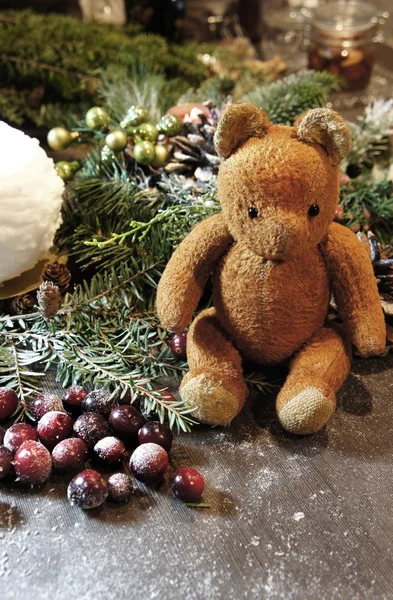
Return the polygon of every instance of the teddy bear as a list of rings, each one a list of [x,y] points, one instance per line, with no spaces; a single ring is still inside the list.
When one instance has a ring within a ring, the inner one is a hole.
[[[384,350],[386,338],[385,322],[371,262],[362,244],[351,230],[333,220],[339,196],[339,163],[347,154],[351,144],[350,133],[342,117],[328,108],[311,109],[296,119],[293,127],[272,124],[261,109],[250,103],[239,103],[228,106],[220,117],[215,136],[215,148],[221,160],[217,183],[221,212],[199,223],[186,237],[172,255],[159,282],[157,293],[157,311],[162,327],[178,332],[189,325],[210,276],[213,284],[213,306],[199,313],[191,324],[187,340],[188,371],[181,382],[180,393],[186,405],[194,408],[193,416],[202,422],[214,425],[228,425],[241,409],[246,397],[246,386],[242,369],[242,360],[250,360],[263,366],[284,365],[289,366],[289,373],[276,399],[277,416],[283,428],[294,434],[312,434],[327,424],[335,411],[336,394],[350,372],[352,344],[364,356],[378,355]],[[343,324],[336,328],[327,317],[332,294]]]

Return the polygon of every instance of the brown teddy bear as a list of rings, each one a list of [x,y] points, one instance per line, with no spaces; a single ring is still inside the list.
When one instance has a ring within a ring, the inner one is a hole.
[[[307,434],[317,431],[327,423],[335,409],[335,395],[350,371],[351,341],[364,356],[378,355],[384,349],[386,332],[384,318],[371,263],[361,243],[351,231],[333,220],[339,195],[338,165],[350,148],[350,133],[344,121],[337,113],[325,108],[310,110],[297,119],[293,127],[271,124],[263,111],[249,103],[230,105],[222,115],[215,136],[216,149],[223,161],[219,168],[218,189],[222,212],[198,224],[174,252],[159,283],[157,297],[158,314],[163,326],[171,330],[182,330],[189,324],[209,276],[213,275],[214,307],[202,311],[193,321],[188,335],[187,348],[189,370],[181,383],[180,394],[187,404],[195,407],[194,416],[204,422],[216,425],[226,425],[238,414],[246,399],[246,386],[242,372],[242,357],[264,365],[289,364],[290,372],[277,398],[277,413],[281,425],[292,433]],[[341,332],[327,323],[328,307],[332,292],[345,327]]]

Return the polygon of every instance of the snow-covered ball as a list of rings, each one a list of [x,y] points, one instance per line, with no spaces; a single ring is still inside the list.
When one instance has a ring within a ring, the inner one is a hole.
[[[57,174],[53,162],[39,145],[38,140],[30,137],[0,121],[0,283],[17,276],[33,267],[45,255],[52,245],[55,233],[61,222],[61,208],[64,183]]]

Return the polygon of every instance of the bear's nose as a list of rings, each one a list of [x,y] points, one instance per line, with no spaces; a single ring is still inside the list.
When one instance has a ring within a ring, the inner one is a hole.
[[[295,239],[293,228],[290,224],[270,222],[272,223],[266,223],[265,233],[267,242],[267,253],[270,258],[279,258],[287,253],[293,246]]]

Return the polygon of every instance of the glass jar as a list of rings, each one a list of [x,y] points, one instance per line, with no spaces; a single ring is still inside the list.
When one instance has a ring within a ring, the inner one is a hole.
[[[347,89],[351,90],[364,88],[369,82],[375,58],[375,42],[381,41],[380,26],[387,17],[387,13],[378,14],[373,6],[357,0],[340,0],[325,4],[316,10],[312,19],[310,40],[308,51],[308,60],[309,68],[317,70],[325,70],[341,77],[345,81]]]

